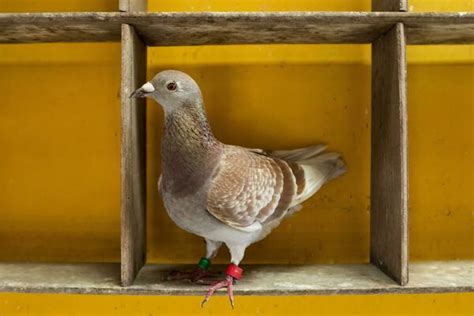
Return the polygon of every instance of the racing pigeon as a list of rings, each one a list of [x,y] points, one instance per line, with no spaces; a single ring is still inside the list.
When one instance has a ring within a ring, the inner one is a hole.
[[[170,274],[170,279],[189,279],[196,282],[204,280],[212,259],[224,242],[230,252],[231,259],[226,271],[226,276],[220,281],[212,283],[203,301],[202,306],[218,289],[226,288],[232,307],[234,307],[233,287],[234,281],[241,278],[243,270],[239,265],[248,246],[264,238],[288,216],[301,208],[301,204],[313,195],[327,182],[345,173],[346,169],[339,153],[325,151],[325,145],[317,145],[299,149],[270,151],[225,144],[219,141],[213,134],[206,116],[202,95],[198,84],[187,74],[174,70],[167,70],[159,73],[151,80],[132,93],[131,97],[149,97],[158,102],[163,108],[165,121],[161,144],[161,159],[162,173],[157,184],[167,212],[171,218],[180,228],[204,238],[206,242],[206,254],[199,262],[195,271]]]

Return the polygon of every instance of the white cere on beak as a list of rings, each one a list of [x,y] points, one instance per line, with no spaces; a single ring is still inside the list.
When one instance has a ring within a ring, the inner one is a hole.
[[[141,88],[142,89],[146,92],[149,93],[156,91],[155,90],[154,86],[149,82],[145,83]]]

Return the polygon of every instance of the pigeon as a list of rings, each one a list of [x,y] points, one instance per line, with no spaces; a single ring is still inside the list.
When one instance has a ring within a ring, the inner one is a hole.
[[[164,129],[161,142],[161,162],[162,172],[158,182],[158,188],[167,212],[176,225],[188,232],[204,238],[206,243],[206,254],[199,262],[195,271],[170,274],[171,279],[204,280],[212,260],[223,243],[230,251],[231,259],[223,279],[212,283],[201,305],[205,304],[218,289],[226,288],[232,309],[234,305],[233,286],[235,280],[239,280],[244,272],[240,265],[248,246],[263,239],[287,217],[300,209],[303,202],[315,194],[324,184],[346,172],[346,167],[338,152],[325,152],[326,146],[317,145],[291,150],[265,150],[225,144],[219,141],[212,132],[205,112],[203,99],[199,86],[188,74],[175,70],[164,70],[133,92],[130,97],[148,97],[160,104],[164,111]]]

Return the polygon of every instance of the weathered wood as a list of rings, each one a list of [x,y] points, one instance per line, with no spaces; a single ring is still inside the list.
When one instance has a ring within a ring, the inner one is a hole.
[[[119,0],[119,10],[123,12],[138,12],[142,11],[143,12],[147,11],[147,0]]]
[[[399,23],[388,32],[375,41],[372,46],[372,127],[371,168],[371,262],[379,267],[401,285],[405,285],[408,281],[408,248],[407,211],[408,191],[407,168],[407,127],[405,38],[403,24]]]
[[[212,12],[186,13],[125,13],[109,12],[104,13],[18,13],[0,14],[0,43],[53,42],[118,41],[120,37],[120,24],[132,24],[142,39],[150,46],[234,44],[304,44],[347,43],[371,43],[399,22],[404,23],[408,44],[453,44],[474,43],[474,13],[416,13],[394,12]]]
[[[245,266],[246,274],[233,289],[237,295],[327,295],[350,294],[406,293],[431,293],[470,292],[474,291],[474,261],[453,261],[449,262],[435,262],[413,263],[410,268],[411,279],[409,284],[403,287],[396,284],[371,264],[270,266],[263,265]],[[18,264],[0,263],[0,292],[58,293],[101,294],[157,295],[202,295],[207,291],[206,287],[183,282],[173,282],[164,280],[168,272],[173,269],[192,269],[192,266],[147,265],[143,268],[134,285],[129,287],[121,287],[118,275],[119,264],[48,264],[42,263],[34,264],[22,263]],[[224,271],[224,266],[214,266],[215,271]],[[225,294],[225,291],[220,291],[219,294]]]
[[[121,163],[121,277],[123,286],[130,285],[145,262],[146,248],[146,104],[144,99],[129,98],[130,94],[146,81],[146,47],[134,30],[132,26],[124,24],[122,28],[122,67],[121,90],[122,132]]]
[[[416,45],[445,44],[470,44],[474,43],[474,23],[466,24],[467,25],[453,23],[441,24],[425,24],[421,22],[414,21],[405,27],[407,40],[407,44]]]
[[[408,11],[408,0],[372,0],[372,11],[390,11],[394,12],[401,11]]]
[[[118,13],[0,13],[0,43],[28,43],[51,42],[97,42],[120,41],[120,22],[114,20]]]

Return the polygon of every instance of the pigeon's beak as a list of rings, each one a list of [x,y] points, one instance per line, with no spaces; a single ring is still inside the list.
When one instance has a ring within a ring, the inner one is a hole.
[[[155,89],[153,85],[149,82],[148,82],[133,92],[130,96],[130,98],[142,98],[146,97],[155,91]]]

